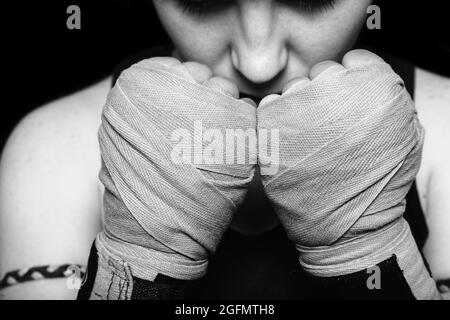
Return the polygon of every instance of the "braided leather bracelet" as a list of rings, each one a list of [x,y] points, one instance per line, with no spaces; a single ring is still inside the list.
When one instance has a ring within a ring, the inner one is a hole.
[[[74,276],[82,279],[85,273],[85,269],[83,266],[71,264],[65,264],[63,265],[51,265],[39,266],[28,268],[20,269],[8,272],[0,281],[0,290],[18,284],[30,281],[40,280],[44,279],[67,278]]]

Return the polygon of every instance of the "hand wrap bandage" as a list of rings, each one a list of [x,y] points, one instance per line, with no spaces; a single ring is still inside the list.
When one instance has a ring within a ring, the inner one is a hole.
[[[191,280],[202,277],[207,269],[208,255],[214,252],[223,233],[230,223],[237,204],[244,198],[247,185],[253,179],[254,165],[238,162],[235,154],[232,163],[207,164],[201,154],[211,142],[212,137],[202,137],[194,123],[200,123],[204,131],[210,129],[225,133],[226,129],[239,130],[256,129],[256,109],[251,105],[199,84],[194,79],[190,80],[176,74],[152,59],[147,59],[124,71],[109,95],[104,109],[99,134],[102,159],[100,178],[106,189],[104,197],[105,231],[99,234],[96,241],[124,259],[131,267],[133,274],[140,278],[151,280],[159,273],[179,279]],[[174,162],[173,151],[181,142],[188,149],[193,146],[189,164]],[[172,136],[177,130],[188,135],[193,139],[180,141],[178,136]]]
[[[439,297],[435,284],[425,267],[408,226],[402,216],[405,209],[405,197],[415,178],[420,166],[424,131],[417,118],[414,105],[400,77],[396,75],[388,64],[380,62],[354,68],[335,70],[331,68],[312,81],[306,81],[267,103],[263,102],[258,109],[258,129],[280,129],[279,147],[280,167],[279,172],[271,172],[262,166],[263,185],[292,241],[296,242],[301,266],[312,275],[324,277],[343,275],[366,269],[395,255],[415,298],[430,299]]]

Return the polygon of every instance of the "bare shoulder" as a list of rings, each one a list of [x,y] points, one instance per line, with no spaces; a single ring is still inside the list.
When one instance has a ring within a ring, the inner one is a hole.
[[[58,264],[86,264],[90,246],[96,234],[101,229],[101,188],[97,178],[100,167],[100,156],[97,138],[97,131],[100,124],[101,113],[110,85],[110,79],[105,79],[91,87],[38,108],[24,117],[12,132],[3,150],[0,165],[0,276],[11,270],[41,265]],[[12,292],[19,290],[22,284],[15,288],[11,288]],[[36,284],[29,284],[28,288],[36,288]],[[37,292],[36,297],[42,297],[43,292]]]
[[[419,118],[426,131],[426,137],[423,154],[422,168],[418,178],[420,183],[419,188],[422,194],[426,194],[425,189],[429,190],[431,181],[437,182],[437,176],[446,177],[450,168],[449,161],[450,153],[450,78],[444,77],[422,69],[416,68],[416,87],[415,100]]]
[[[415,99],[417,108],[422,121],[427,123],[431,121],[432,127],[428,128],[433,131],[433,127],[436,129],[449,129],[448,122],[450,118],[450,78],[446,77],[418,68],[416,68],[416,90]],[[448,134],[448,131],[441,133]]]
[[[426,131],[426,135],[423,153],[422,168],[418,178],[418,188],[428,227],[430,232],[423,250],[433,273],[433,277],[437,279],[445,279],[449,277],[450,271],[450,257],[448,250],[450,243],[449,233],[450,229],[450,138],[450,78],[443,77],[430,72],[418,69],[416,73],[416,105],[420,119]]]

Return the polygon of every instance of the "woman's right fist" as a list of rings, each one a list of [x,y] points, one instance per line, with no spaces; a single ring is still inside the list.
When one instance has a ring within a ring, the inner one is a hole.
[[[147,63],[158,65],[175,75],[179,76],[186,80],[194,82],[239,100],[239,91],[236,85],[231,81],[223,77],[215,76],[210,68],[203,64],[196,62],[181,62],[177,59],[172,57],[156,57],[147,60]],[[242,100],[254,106],[256,106],[254,102],[247,98],[242,99]]]
[[[243,199],[254,172],[254,163],[242,163],[237,161],[239,154],[225,154],[228,146],[225,140],[228,130],[245,132],[256,127],[256,109],[247,103],[239,100],[237,87],[226,79],[215,77],[208,67],[194,62],[182,63],[176,59],[167,57],[142,60],[123,72],[109,94],[102,116],[102,124],[99,130],[99,139],[103,164],[100,177],[105,187],[105,233],[97,238],[99,244],[113,249],[127,262],[138,277],[150,280],[159,273],[179,279],[195,279],[205,275],[209,254],[214,252],[237,207]],[[177,162],[173,156],[178,149],[182,152],[181,158],[189,161]]]

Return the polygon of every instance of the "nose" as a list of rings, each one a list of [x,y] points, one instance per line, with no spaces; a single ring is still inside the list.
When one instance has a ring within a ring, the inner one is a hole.
[[[285,69],[288,61],[288,52],[285,39],[279,27],[272,1],[267,1],[256,0],[252,1],[241,1],[239,8],[239,24],[235,27],[240,29],[234,34],[239,35],[233,42],[231,48],[231,57],[234,68],[238,70],[247,80],[257,84],[266,83],[273,79]]]

